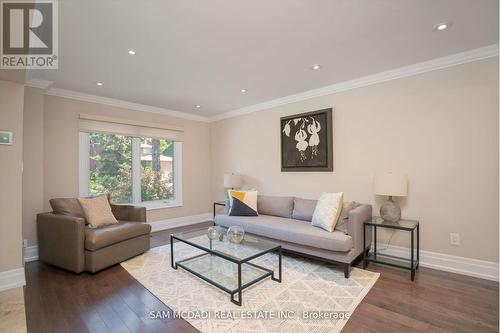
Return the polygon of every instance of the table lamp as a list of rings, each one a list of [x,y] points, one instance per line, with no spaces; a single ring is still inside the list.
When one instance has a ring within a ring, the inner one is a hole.
[[[393,196],[407,196],[407,188],[408,186],[406,174],[391,172],[387,172],[383,173],[379,173],[375,175],[374,186],[375,195],[380,195],[389,196],[389,199],[380,207],[380,215],[385,221],[396,222],[401,218],[401,209],[397,202],[393,201]]]
[[[224,176],[224,187],[227,188],[234,189],[240,187],[242,183],[242,176],[233,174],[234,173],[225,173]]]

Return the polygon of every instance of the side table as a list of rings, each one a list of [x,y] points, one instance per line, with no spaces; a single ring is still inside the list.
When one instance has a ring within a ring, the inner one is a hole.
[[[222,201],[220,202],[214,202],[213,205],[213,218],[215,224],[216,209],[216,206],[226,206],[226,202]]]
[[[406,220],[402,219],[397,222],[388,222],[379,217],[373,217],[373,218],[364,222],[363,235],[364,248],[366,248],[366,237],[367,227],[372,227],[374,232],[373,251],[364,253],[364,258],[363,268],[367,267],[369,262],[372,262],[409,270],[411,271],[411,281],[414,281],[415,271],[418,270],[419,262],[419,221],[413,220]],[[410,259],[385,254],[377,252],[377,230],[381,228],[394,229],[406,231],[410,232],[411,238],[411,250]],[[416,235],[416,250],[415,247],[415,233]]]

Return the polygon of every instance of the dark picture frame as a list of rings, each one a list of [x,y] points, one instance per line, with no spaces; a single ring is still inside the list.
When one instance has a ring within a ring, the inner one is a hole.
[[[333,172],[333,112],[332,108],[319,110],[280,118],[281,156],[281,172]]]

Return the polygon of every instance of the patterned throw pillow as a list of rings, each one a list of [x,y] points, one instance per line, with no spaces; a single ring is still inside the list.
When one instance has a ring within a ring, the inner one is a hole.
[[[228,190],[230,205],[228,216],[258,216],[257,209],[257,196],[258,192],[254,190],[244,191]]]
[[[331,232],[334,230],[342,209],[343,199],[343,192],[338,193],[323,193],[317,203],[313,216],[312,221],[312,225],[316,226]]]

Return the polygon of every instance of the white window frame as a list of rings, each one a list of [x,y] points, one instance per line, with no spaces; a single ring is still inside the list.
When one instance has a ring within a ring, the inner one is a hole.
[[[174,141],[174,148],[173,169],[174,175],[173,179],[174,193],[174,200],[169,200],[141,201],[141,194],[140,173],[141,163],[139,158],[132,158],[132,176],[133,196],[131,204],[143,206],[148,210],[151,210],[183,206],[182,183],[182,142]],[[90,159],[90,140],[89,133],[83,132],[79,132],[79,196],[84,197],[89,196]],[[141,139],[137,137],[132,137],[132,156],[140,156],[140,145]]]

